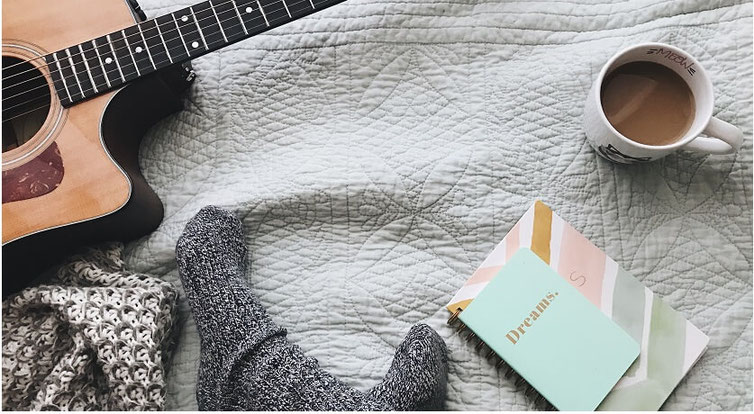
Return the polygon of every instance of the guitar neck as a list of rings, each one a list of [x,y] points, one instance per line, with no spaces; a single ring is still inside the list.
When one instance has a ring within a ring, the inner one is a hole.
[[[69,106],[107,91],[168,66],[179,64],[334,5],[345,0],[209,0],[194,5],[64,49],[45,56],[54,85],[63,106]]]

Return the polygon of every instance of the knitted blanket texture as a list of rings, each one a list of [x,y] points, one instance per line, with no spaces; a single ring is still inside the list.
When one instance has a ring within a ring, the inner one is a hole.
[[[164,408],[166,369],[173,339],[177,294],[171,284],[149,276],[126,271],[121,257],[123,248],[122,244],[110,244],[99,250],[91,249],[84,255],[73,257],[59,269],[52,284],[27,288],[4,301],[2,307],[2,409],[9,410],[159,410]]]

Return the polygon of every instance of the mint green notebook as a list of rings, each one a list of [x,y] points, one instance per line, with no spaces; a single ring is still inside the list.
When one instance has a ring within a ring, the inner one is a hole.
[[[522,247],[459,316],[460,320],[556,408],[560,410],[594,410],[638,356],[640,349],[638,343],[530,250]]]

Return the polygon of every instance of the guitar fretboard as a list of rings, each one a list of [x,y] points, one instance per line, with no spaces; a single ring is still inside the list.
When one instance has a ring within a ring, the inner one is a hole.
[[[56,90],[63,106],[69,106],[107,91],[162,68],[181,63],[339,3],[345,0],[211,0],[197,4],[67,48],[45,56]]]

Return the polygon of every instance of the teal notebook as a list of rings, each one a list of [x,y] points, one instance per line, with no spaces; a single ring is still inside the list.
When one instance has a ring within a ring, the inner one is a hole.
[[[460,320],[497,354],[531,386],[559,410],[594,410],[638,356],[640,349],[638,343],[529,249],[521,248],[459,316]]]

